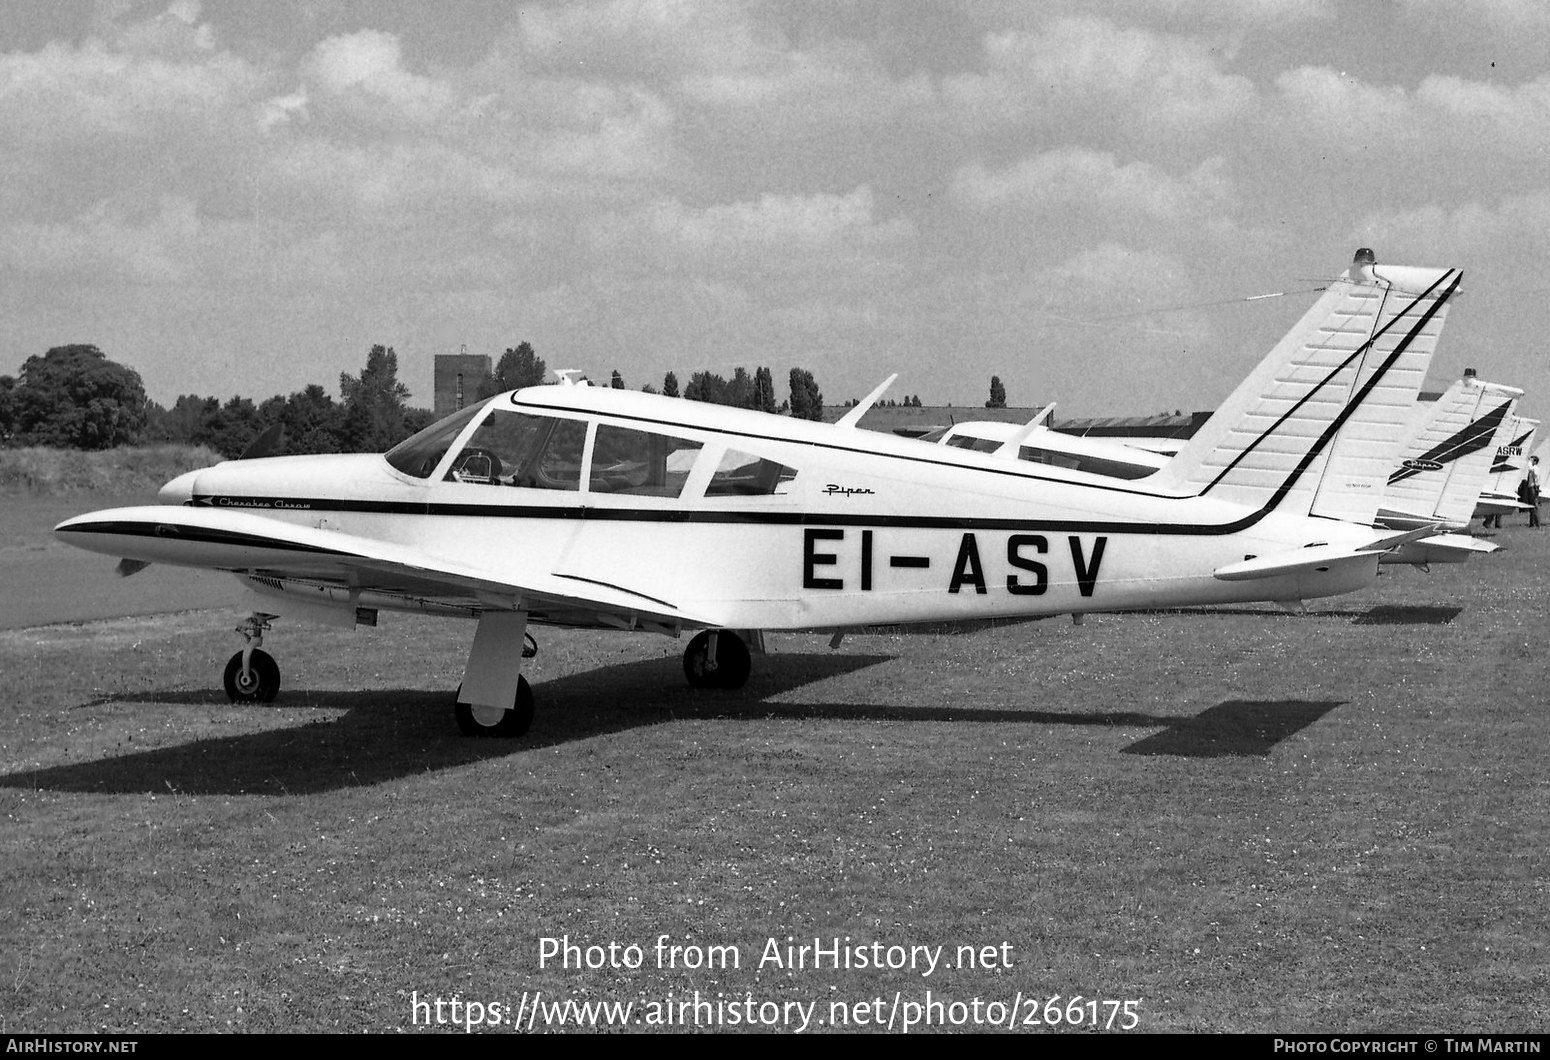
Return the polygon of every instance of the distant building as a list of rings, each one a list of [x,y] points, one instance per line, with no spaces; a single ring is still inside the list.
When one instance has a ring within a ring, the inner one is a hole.
[[[479,387],[493,372],[491,358],[487,355],[472,355],[463,353],[452,355],[436,355],[434,359],[434,415],[438,419],[457,411],[476,400]]]

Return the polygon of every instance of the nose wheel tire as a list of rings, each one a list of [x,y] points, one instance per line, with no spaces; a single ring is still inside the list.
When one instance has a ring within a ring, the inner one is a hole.
[[[469,704],[461,701],[461,684],[455,704],[455,716],[459,729],[464,736],[475,737],[516,738],[525,735],[531,726],[534,714],[534,698],[526,677],[519,677],[518,686],[513,705],[509,710]]]
[[[259,649],[253,649],[248,669],[243,669],[243,652],[239,651],[231,657],[225,669],[223,681],[226,693],[233,703],[272,702],[280,688],[280,672],[277,664],[269,654]]]
[[[710,631],[702,631],[690,641],[683,658],[684,672],[690,686],[696,688],[731,690],[742,688],[751,673],[751,661],[748,649],[740,637],[726,629],[717,632],[716,657],[710,658]]]

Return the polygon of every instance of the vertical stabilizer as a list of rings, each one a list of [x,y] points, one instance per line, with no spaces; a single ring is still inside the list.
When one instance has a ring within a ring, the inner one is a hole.
[[[1185,446],[1155,480],[1165,487],[1264,508],[1278,507],[1297,512],[1371,524],[1402,441],[1404,425],[1413,408],[1437,342],[1449,301],[1462,279],[1460,270],[1376,265],[1371,250],[1364,250]]]
[[[1417,406],[1419,418],[1397,465],[1391,469],[1377,518],[1383,525],[1404,530],[1430,523],[1444,523],[1449,530],[1465,529],[1473,515],[1498,447],[1506,443],[1516,417],[1512,414],[1522,390],[1479,381],[1470,376],[1454,384],[1437,402]]]
[[[1482,494],[1497,495],[1515,498],[1518,484],[1524,476],[1528,463],[1528,456],[1532,452],[1539,421],[1514,415],[1510,417],[1504,441],[1498,445]]]

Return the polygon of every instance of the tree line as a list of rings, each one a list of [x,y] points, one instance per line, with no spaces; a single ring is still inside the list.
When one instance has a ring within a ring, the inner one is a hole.
[[[373,345],[360,374],[340,373],[338,401],[315,382],[288,396],[278,394],[260,403],[237,395],[227,400],[190,394],[179,396],[169,409],[147,398],[139,373],[110,359],[95,345],[59,346],[27,359],[17,377],[0,376],[0,443],[8,447],[35,446],[94,450],[133,445],[169,443],[207,446],[228,458],[238,456],[267,427],[282,425],[285,453],[382,452],[434,420],[430,410],[408,406],[409,390],[398,378],[398,361],[393,347]],[[789,374],[790,397],[776,405],[771,369],[759,366],[752,374],[740,366],[729,380],[708,371],[695,372],[680,394],[678,375],[667,371],[660,391],[647,383],[642,391],[816,420],[822,418],[823,398],[811,371],[794,367]],[[481,399],[509,390],[545,382],[547,366],[526,341],[505,351],[476,394]],[[620,372],[613,371],[609,386],[626,388]]]

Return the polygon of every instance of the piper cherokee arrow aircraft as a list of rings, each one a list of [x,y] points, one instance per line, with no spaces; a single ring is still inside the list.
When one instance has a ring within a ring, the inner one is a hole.
[[[1396,433],[1423,380],[1460,271],[1379,265],[1364,250],[1168,467],[1142,484],[859,430],[859,413],[831,425],[574,383],[529,388],[498,396],[431,426],[383,455],[280,457],[225,462],[169,481],[156,505],[93,512],[61,523],[55,533],[72,544],[120,557],[123,573],[161,562],[231,571],[259,598],[224,674],[232,700],[269,701],[279,689],[278,665],[260,646],[271,619],[288,614],[373,626],[379,608],[470,618],[477,622],[454,712],[467,735],[521,736],[532,720],[534,697],[521,671],[531,623],[694,634],[682,662],[693,687],[739,688],[751,671],[744,631],[820,629],[1265,600],[1291,602],[1351,591],[1371,583],[1383,553],[1430,531],[1374,531],[1371,518],[1397,449]]]

